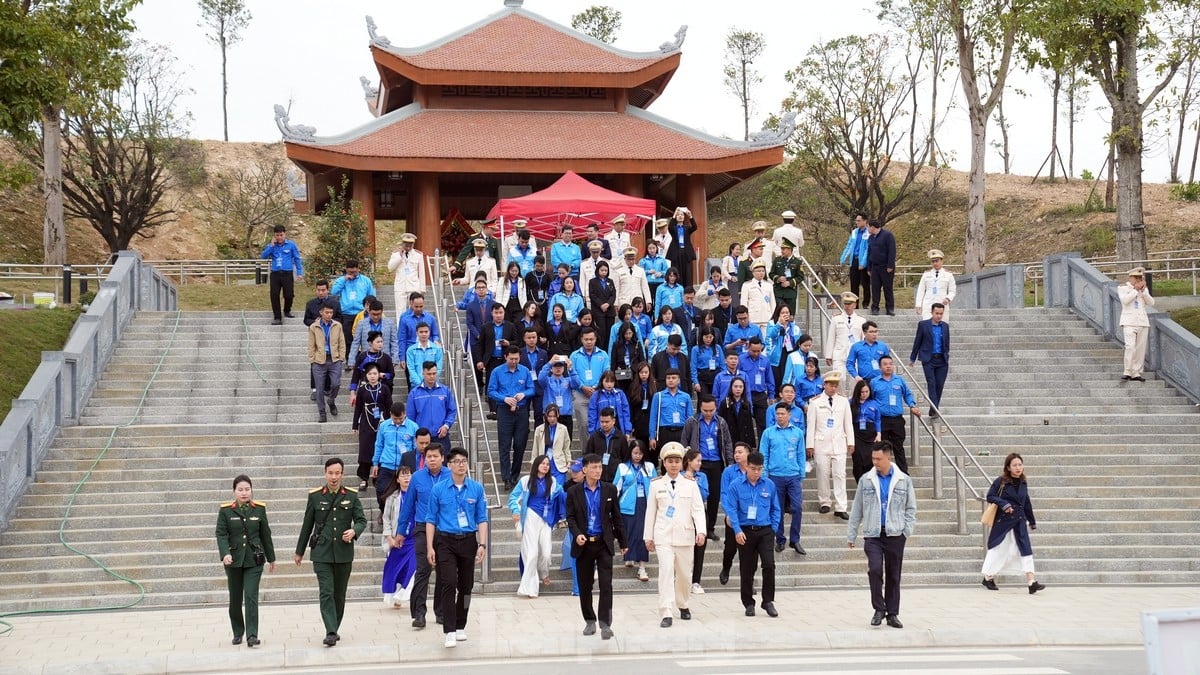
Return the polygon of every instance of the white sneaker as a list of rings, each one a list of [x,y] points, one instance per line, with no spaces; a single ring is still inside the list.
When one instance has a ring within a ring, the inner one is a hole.
[[[692,583],[691,586],[691,594],[704,594],[705,592],[699,583]]]
[[[644,566],[639,566],[637,574],[639,580],[645,582],[649,580],[649,577],[646,571]]]
[[[457,641],[467,641],[467,636],[465,630],[456,630],[454,634],[454,639]]]
[[[387,607],[391,608],[395,606],[394,599],[394,593],[383,593],[383,604]]]
[[[454,633],[446,633],[445,635],[444,648],[454,648],[457,644]]]

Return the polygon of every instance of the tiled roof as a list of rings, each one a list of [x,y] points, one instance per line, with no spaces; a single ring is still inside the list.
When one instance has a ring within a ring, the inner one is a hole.
[[[629,108],[627,113],[607,112],[512,111],[424,109],[412,104],[374,120],[361,128],[333,138],[319,138],[312,142],[290,142],[348,156],[459,159],[591,159],[706,160],[732,157],[772,147],[710,137],[636,108]]]
[[[619,50],[524,10],[505,10],[432,44],[416,48],[375,45],[380,49],[395,56],[417,68],[436,71],[461,71],[527,73],[626,73],[635,72],[674,55],[675,51],[638,53]]]

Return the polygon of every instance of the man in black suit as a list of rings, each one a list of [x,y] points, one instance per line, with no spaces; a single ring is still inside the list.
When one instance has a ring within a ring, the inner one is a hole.
[[[666,389],[666,374],[671,369],[677,369],[681,375],[679,389],[690,393],[692,388],[690,362],[688,356],[683,348],[683,337],[673,334],[668,336],[666,349],[655,354],[651,360],[651,376],[656,382],[659,391]]]
[[[930,412],[930,417],[938,417],[941,403],[941,398],[948,373],[948,364],[950,353],[950,325],[943,321],[945,307],[941,302],[931,305],[931,318],[919,321],[909,361],[910,368],[917,359],[921,360],[927,384],[928,393],[932,405]]]
[[[480,337],[473,346],[473,361],[475,365],[477,383],[481,389],[486,388],[487,377],[493,370],[504,362],[504,353],[508,346],[516,346],[520,344],[515,325],[505,321],[505,306],[494,301],[491,307],[492,320],[480,328]],[[493,420],[497,419],[496,404],[488,399],[490,411],[487,417]]]
[[[567,490],[567,522],[572,538],[571,554],[576,560],[576,573],[579,584],[580,605],[585,622],[584,636],[595,634],[598,616],[602,639],[612,639],[612,585],[613,557],[618,549],[614,547],[614,538],[622,555],[628,550],[615,486],[600,480],[602,469],[601,458],[595,454],[587,454],[582,457],[585,482],[573,486]],[[598,615],[592,606],[593,581],[598,572],[600,586]]]
[[[619,465],[628,460],[629,452],[628,440],[617,423],[617,414],[614,408],[610,406],[602,409],[599,414],[599,427],[591,433],[585,443],[584,454],[595,454],[601,463],[601,480],[608,483],[613,483]]]
[[[414,449],[406,451],[401,455],[400,466],[405,466],[409,468],[411,473],[415,473],[425,467],[425,453],[432,440],[432,434],[430,430],[424,427],[419,427],[415,433],[414,438]],[[444,455],[447,451],[442,449]]]
[[[896,240],[891,231],[884,230],[880,220],[873,219],[868,222],[869,239],[868,244],[868,258],[871,286],[871,315],[878,315],[881,293],[885,302],[885,310],[890,317],[895,315],[893,286],[896,266]]]
[[[664,255],[673,267],[679,270],[680,274],[679,282],[686,287],[694,285],[693,263],[696,259],[696,254],[691,235],[697,230],[697,224],[693,215],[687,207],[679,206],[676,210],[668,230],[671,237],[671,243]]]

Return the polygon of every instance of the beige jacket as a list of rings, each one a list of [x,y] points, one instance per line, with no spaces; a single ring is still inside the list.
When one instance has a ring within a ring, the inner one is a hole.
[[[665,474],[652,481],[647,501],[644,525],[644,537],[659,546],[694,546],[697,534],[706,532],[705,504],[697,483],[681,474],[675,480],[674,497],[671,496],[671,479]],[[671,516],[666,515],[673,504],[674,510]]]
[[[856,313],[848,317],[843,311],[833,316],[827,330],[824,342],[824,358],[833,360],[835,364],[841,363],[843,368],[852,344],[863,339],[863,332],[862,327],[865,320],[862,316]]]
[[[833,405],[830,407],[829,398],[825,393],[820,393],[809,400],[807,415],[806,448],[837,453],[844,452],[854,445],[853,417],[849,401],[845,396],[838,394],[833,395]]]
[[[552,449],[552,459],[558,472],[566,473],[571,462],[571,440],[569,432],[564,424],[557,424]],[[537,427],[534,433],[532,446],[535,457],[545,454],[546,446],[545,438],[547,425],[543,424]]]
[[[309,326],[308,347],[308,357],[310,363],[322,364],[326,363],[325,338],[320,319]],[[331,323],[330,336],[330,350],[333,362],[344,362],[346,357],[346,345],[342,325],[334,319]]]

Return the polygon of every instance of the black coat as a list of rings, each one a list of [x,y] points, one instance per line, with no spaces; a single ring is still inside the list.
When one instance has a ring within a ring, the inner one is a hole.
[[[564,320],[560,332],[556,335],[554,331],[552,323],[548,322],[545,326],[545,334],[547,338],[547,343],[546,347],[547,351],[551,356],[560,355],[564,355],[568,356],[576,347],[578,329]]]
[[[666,351],[655,353],[651,360],[651,376],[655,381],[659,391],[666,389],[665,376],[670,367],[669,357]],[[692,394],[690,360],[682,348],[676,356],[680,375],[680,381],[679,390]]]
[[[497,338],[495,324],[489,320],[480,330],[480,338],[473,346],[473,362],[487,364],[492,357],[494,345]],[[523,344],[514,324],[506,321],[502,323],[500,339],[508,341],[509,346],[519,346]],[[502,346],[502,350],[507,348]]]
[[[602,481],[597,485],[601,493],[600,517],[603,541],[610,554],[614,554],[620,549],[628,548],[620,510],[616,487],[610,483]],[[580,556],[583,547],[579,545],[576,539],[579,535],[587,536],[588,510],[585,492],[587,483],[582,483],[571,486],[566,492],[567,512],[566,520],[571,536],[571,555],[576,558]],[[614,547],[614,540],[620,547]]]
[[[612,483],[619,465],[629,459],[628,438],[623,434],[618,426],[610,442],[606,445],[603,432],[599,429],[590,434],[584,446],[584,454],[594,453],[602,459],[606,451],[610,454],[609,463],[604,465],[601,480],[608,483]]]
[[[1001,543],[1009,531],[1014,532],[1016,542],[1022,556],[1033,555],[1027,525],[1036,528],[1036,520],[1028,494],[1027,484],[1024,480],[1014,483],[1001,478],[995,479],[987,494],[987,501],[998,505],[994,523],[991,528],[986,548],[993,548]],[[1012,506],[1012,514],[1005,513],[1006,506]]]
[[[601,287],[601,279],[597,277],[589,280],[589,307],[594,315],[599,314],[610,319],[615,318],[616,310],[616,288],[611,278],[605,278],[605,287]],[[609,306],[607,311],[601,311],[600,306],[607,302]],[[605,335],[604,340],[609,336]]]
[[[734,444],[741,442],[749,443],[752,448],[758,448],[758,435],[749,398],[744,398],[740,413],[730,404],[730,400],[727,396],[718,406],[718,415],[726,421]]]
[[[630,358],[629,360],[631,369],[639,363],[646,360],[646,356],[645,349],[641,341],[635,338],[633,342],[628,344],[622,340],[618,340],[616,344],[612,346],[610,353],[610,362],[614,370],[625,368],[625,358],[627,352]]]

